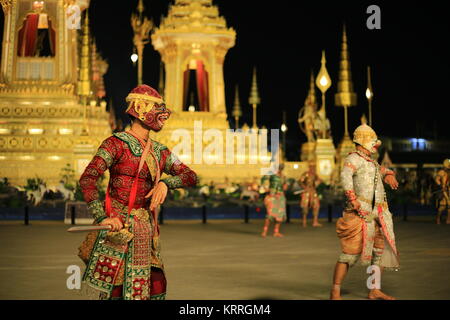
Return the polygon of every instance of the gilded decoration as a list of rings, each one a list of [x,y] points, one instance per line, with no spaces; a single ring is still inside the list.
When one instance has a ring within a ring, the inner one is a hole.
[[[185,1],[177,1],[169,7],[168,15],[162,19],[160,26],[153,31],[152,38],[152,45],[161,55],[165,70],[164,98],[172,113],[162,133],[151,133],[150,137],[171,149],[179,142],[171,140],[172,133],[178,129],[186,129],[193,138],[194,121],[201,121],[203,130],[212,128],[220,130],[225,138],[229,125],[227,119],[225,103],[225,85],[223,79],[223,64],[227,52],[235,43],[236,31],[228,27],[224,17],[220,16],[218,7],[210,0],[200,1]],[[208,111],[184,112],[183,75],[191,61],[202,61],[208,76],[208,90],[207,94],[208,106]],[[248,179],[259,175],[259,166],[249,165],[243,165],[232,172],[226,164],[211,166],[192,163],[188,164],[205,180],[223,181],[226,176],[235,180]],[[181,184],[176,178],[167,178],[163,175],[162,180],[172,188]],[[181,159],[184,163],[187,159]]]
[[[79,60],[79,52],[77,32],[63,32],[66,20],[64,1],[46,0],[44,10],[48,15],[55,33],[55,50],[52,56],[45,57],[25,56],[18,56],[18,33],[28,14],[38,14],[32,11],[29,0],[18,0],[12,1],[2,0],[1,4],[5,14],[4,25],[5,32],[3,46],[1,62],[0,93],[0,177],[6,177],[15,185],[25,185],[26,179],[38,176],[45,181],[49,189],[59,183],[62,168],[69,164],[79,173],[94,154],[101,142],[112,133],[108,121],[109,116],[105,105],[100,104],[97,92],[85,97],[85,104],[81,103],[77,93]],[[89,55],[92,64],[101,65],[101,57],[97,55]],[[104,66],[95,74],[101,78],[106,71]],[[85,127],[89,128],[89,136],[83,135]],[[83,49],[88,51],[95,47],[87,45]],[[92,87],[103,90],[101,85]]]

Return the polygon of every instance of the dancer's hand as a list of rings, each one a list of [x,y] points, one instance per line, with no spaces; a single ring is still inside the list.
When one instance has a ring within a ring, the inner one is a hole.
[[[101,225],[108,225],[112,226],[111,231],[118,231],[122,229],[123,227],[122,221],[117,217],[113,217],[115,218],[107,218],[103,220],[100,224]]]
[[[393,190],[395,190],[397,189],[399,185],[397,179],[396,181],[395,175],[387,175],[384,180]]]
[[[163,204],[167,195],[168,189],[167,185],[163,182],[159,182],[145,197],[146,198],[150,198],[148,197],[152,196],[152,198],[150,206],[150,210],[152,211],[156,209],[159,205]]]
[[[353,200],[350,202],[354,210],[358,211],[361,207],[361,206],[360,202],[356,199],[354,200]]]

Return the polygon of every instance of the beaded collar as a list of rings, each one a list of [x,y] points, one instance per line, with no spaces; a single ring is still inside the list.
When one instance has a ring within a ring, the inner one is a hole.
[[[377,162],[371,158],[364,153],[358,150],[354,151],[356,152],[352,152],[357,154],[361,157],[367,161],[371,162],[375,162],[373,163]]]

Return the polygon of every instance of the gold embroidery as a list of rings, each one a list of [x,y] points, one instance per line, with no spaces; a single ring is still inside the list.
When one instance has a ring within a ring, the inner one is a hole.
[[[138,208],[140,209],[132,209],[130,215],[135,217],[136,218],[141,221],[149,221],[149,214],[147,210],[143,208]]]
[[[133,234],[126,228],[124,228],[117,232],[108,232],[106,236],[108,240],[115,244],[120,245],[124,245],[131,241],[133,238]]]

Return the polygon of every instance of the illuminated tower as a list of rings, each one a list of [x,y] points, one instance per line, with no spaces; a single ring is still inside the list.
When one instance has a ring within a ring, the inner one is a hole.
[[[344,136],[338,147],[342,160],[350,152],[354,150],[354,145],[350,137],[348,127],[348,108],[357,104],[357,96],[353,89],[350,60],[348,49],[346,29],[344,24],[341,51],[341,55],[339,75],[338,88],[337,92],[335,95],[335,105],[340,106],[344,108]]]
[[[218,8],[212,4],[212,0],[177,0],[169,9],[168,16],[163,19],[159,27],[154,32],[152,36],[152,43],[155,49],[159,51],[165,66],[165,89],[163,95],[167,104],[173,113],[165,129],[186,128],[187,124],[193,122],[185,120],[202,120],[204,128],[208,127],[220,129],[228,128],[225,99],[223,72],[223,63],[228,49],[234,46],[236,33],[233,29],[227,27],[225,19],[219,15]],[[197,112],[188,112],[191,93],[195,95],[196,107]],[[171,135],[166,132],[161,135],[162,140]],[[170,141],[165,141],[170,146]]]
[[[165,82],[163,95],[167,105],[173,112],[161,133],[151,133],[151,137],[172,149],[180,142],[172,140],[174,131],[187,133],[192,137],[191,154],[197,153],[199,144],[205,151],[209,144],[205,136],[199,136],[195,134],[194,125],[201,123],[203,132],[213,129],[216,133],[220,131],[221,138],[225,138],[229,125],[227,119],[223,70],[224,60],[227,52],[235,43],[236,32],[232,28],[228,28],[224,17],[220,16],[218,8],[212,4],[212,0],[175,0],[175,4],[170,5],[167,17],[163,18],[159,27],[155,29],[151,37],[153,46],[161,55],[165,68]],[[199,164],[194,158],[178,153],[179,157],[193,168],[204,182],[216,181],[224,181],[226,176],[232,181],[252,180],[255,176],[259,176],[259,166],[242,164],[234,166],[230,171],[230,166],[223,163],[215,163],[207,166]],[[191,96],[193,103],[191,107]],[[204,155],[204,159],[209,157]]]

